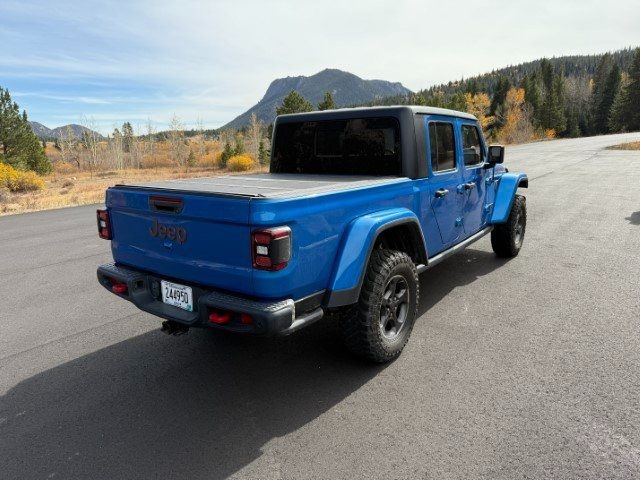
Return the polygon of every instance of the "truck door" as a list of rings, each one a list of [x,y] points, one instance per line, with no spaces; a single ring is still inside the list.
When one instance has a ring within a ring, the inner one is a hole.
[[[484,179],[491,174],[491,170],[486,170],[484,166],[486,155],[486,148],[477,122],[469,122],[462,120],[460,126],[460,150],[462,158],[460,163],[463,167],[463,182],[460,188],[464,191],[463,221],[465,233],[465,238],[474,234],[485,227],[487,220],[487,211],[485,207],[487,187]]]
[[[431,116],[425,119],[428,124],[426,130],[428,137],[427,143],[429,152],[428,159],[430,171],[430,185],[429,190],[431,197],[431,207],[439,229],[444,250],[455,243],[463,234],[463,221],[462,214],[464,195],[458,191],[458,187],[462,182],[462,174],[457,161],[457,146],[454,120],[445,117],[441,118]]]

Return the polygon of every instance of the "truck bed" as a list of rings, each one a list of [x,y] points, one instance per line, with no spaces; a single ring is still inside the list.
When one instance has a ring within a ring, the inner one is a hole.
[[[145,183],[117,185],[121,188],[129,188],[159,190],[210,195],[219,195],[255,198],[285,198],[321,194],[334,191],[347,190],[407,180],[402,177],[379,177],[301,174],[282,174],[262,173],[264,174],[236,175],[183,179]]]

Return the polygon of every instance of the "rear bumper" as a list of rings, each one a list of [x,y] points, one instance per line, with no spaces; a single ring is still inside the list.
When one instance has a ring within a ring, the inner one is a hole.
[[[191,327],[208,327],[241,333],[261,335],[287,335],[321,319],[324,313],[321,304],[324,292],[319,292],[313,295],[299,300],[287,299],[274,302],[267,302],[249,299],[190,284],[193,292],[194,311],[191,312],[163,303],[160,291],[160,282],[163,278],[153,274],[110,263],[98,267],[97,274],[99,283],[110,291],[114,282],[124,283],[128,286],[126,294],[113,293],[127,300],[146,312]],[[236,313],[230,323],[223,325],[210,323],[208,317],[211,310],[224,310]],[[242,324],[239,320],[239,314],[250,314],[254,320],[252,325]]]

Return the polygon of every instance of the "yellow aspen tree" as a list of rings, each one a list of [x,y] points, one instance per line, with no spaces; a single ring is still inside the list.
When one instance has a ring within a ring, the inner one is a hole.
[[[490,97],[485,93],[480,93],[476,94],[466,93],[465,95],[466,111],[474,116],[478,119],[482,129],[486,132],[494,120],[494,116],[488,115],[491,102]]]
[[[535,133],[531,118],[531,113],[530,108],[525,102],[525,90],[521,88],[511,88],[508,92],[505,100],[503,118],[503,126],[498,132],[497,137],[501,142],[510,144],[527,142],[535,138]]]

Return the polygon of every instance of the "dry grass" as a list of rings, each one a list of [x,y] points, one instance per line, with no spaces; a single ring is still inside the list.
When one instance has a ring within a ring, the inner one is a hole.
[[[94,173],[73,171],[66,169],[61,169],[46,177],[46,187],[42,190],[33,192],[8,194],[0,199],[0,215],[5,215],[58,208],[98,203],[103,202],[106,188],[115,184],[122,183],[141,182],[168,179],[223,175],[230,172],[203,168],[192,168],[187,173],[174,167],[162,167],[157,169],[135,169],[115,171],[106,171]]]
[[[613,146],[607,147],[608,149],[617,150],[640,150],[640,141],[635,141],[637,142],[632,142],[615,145]]]

